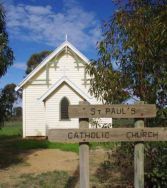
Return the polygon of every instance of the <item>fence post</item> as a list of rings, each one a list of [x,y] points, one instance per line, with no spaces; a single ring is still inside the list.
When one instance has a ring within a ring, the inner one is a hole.
[[[79,152],[80,174],[80,188],[89,188],[89,143],[87,142],[83,142],[79,143]],[[87,118],[79,118],[79,128],[81,129],[85,129],[89,128],[89,119]],[[81,102],[79,103],[85,105],[89,103],[85,102]]]
[[[144,188],[144,143],[142,142],[137,142],[135,143],[134,152],[134,187],[137,188]],[[134,123],[135,128],[144,128],[144,119],[136,119],[135,124]],[[140,104],[144,104],[144,103],[142,100],[139,104],[140,106]]]

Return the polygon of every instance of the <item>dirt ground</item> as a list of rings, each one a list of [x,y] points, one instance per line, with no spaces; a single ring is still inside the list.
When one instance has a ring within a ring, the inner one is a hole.
[[[39,174],[45,172],[58,170],[56,171],[65,171],[69,173],[71,175],[75,173],[75,172],[78,168],[79,158],[78,154],[71,152],[62,151],[57,149],[41,149],[39,150],[33,150],[29,153],[25,153],[21,154],[21,156],[24,160],[20,163],[9,167],[0,171],[0,181],[1,183],[5,183],[10,181],[11,183],[13,182],[22,175],[25,174]],[[98,167],[101,162],[104,161],[107,156],[106,152],[104,150],[101,149],[97,150],[90,151],[90,163],[91,169],[90,173],[94,173]]]

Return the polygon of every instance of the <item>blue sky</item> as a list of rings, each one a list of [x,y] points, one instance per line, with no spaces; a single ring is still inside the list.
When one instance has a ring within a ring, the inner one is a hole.
[[[0,79],[0,88],[9,83],[18,83],[22,80],[25,73],[26,63],[30,56],[34,53],[39,52],[43,50],[53,50],[62,43],[65,39],[65,35],[67,32],[69,41],[89,58],[91,59],[96,57],[96,42],[100,40],[101,36],[100,26],[103,20],[107,20],[112,14],[115,8],[111,0],[41,0],[7,0],[3,2],[6,12],[6,17],[7,29],[9,36],[9,46],[14,50],[15,60],[13,66],[9,68],[7,74]]]

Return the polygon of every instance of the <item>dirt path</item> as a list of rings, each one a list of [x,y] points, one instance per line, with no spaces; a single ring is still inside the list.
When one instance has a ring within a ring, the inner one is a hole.
[[[10,181],[10,185],[14,185],[16,180],[17,180],[24,174],[40,174],[45,172],[58,171],[64,171],[68,173],[70,175],[74,175],[78,168],[79,160],[78,154],[71,152],[62,151],[57,149],[41,149],[39,150],[32,150],[28,153],[22,153],[20,157],[24,160],[21,163],[13,165],[6,169],[0,170],[0,183],[9,183]],[[96,150],[90,151],[90,174],[94,174],[99,166],[101,162],[103,162],[107,156],[106,152],[102,149],[100,149]]]
[[[20,156],[24,159],[24,162],[16,165],[13,165],[8,168],[4,170],[0,170],[0,182],[3,183],[14,180],[16,178],[23,174],[39,174],[44,172],[53,171],[55,170],[60,171],[60,170],[65,171],[71,174],[77,169],[78,163],[78,156],[76,153],[70,152],[61,151],[56,149],[45,149],[41,150],[32,150],[30,154],[25,153]]]

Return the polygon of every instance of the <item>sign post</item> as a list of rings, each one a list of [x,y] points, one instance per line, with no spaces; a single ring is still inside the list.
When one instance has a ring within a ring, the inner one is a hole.
[[[134,187],[137,188],[144,188],[144,145],[142,141],[140,142],[135,143],[134,150]],[[135,128],[142,128],[140,129],[144,128],[144,121],[142,119],[135,121]]]
[[[142,142],[136,142],[134,148],[134,187],[137,188],[144,188],[144,143]],[[134,126],[136,128],[143,129],[144,127],[144,119],[140,118],[141,119],[136,119]],[[144,104],[144,101],[140,101],[137,105],[141,105]]]
[[[80,188],[89,188],[89,143],[87,142],[79,142],[79,156],[80,172]],[[80,118],[79,121],[79,127],[83,129],[88,128],[89,128],[89,122],[88,118]]]
[[[80,188],[89,188],[89,142],[79,142],[79,158],[80,174]],[[89,119],[87,118],[79,118],[79,128],[84,130],[85,129],[89,129]],[[89,105],[89,103],[85,102],[80,102],[80,105]]]
[[[80,105],[73,105],[69,106],[69,118],[79,118],[79,129],[50,129],[48,132],[48,137],[50,141],[64,142],[71,143],[79,143],[80,170],[80,188],[89,188],[89,142],[108,142],[115,141],[136,142],[134,150],[134,188],[144,188],[144,141],[167,141],[167,128],[163,127],[145,128],[144,125],[144,119],[142,118],[155,117],[156,115],[156,106],[152,104],[123,105],[91,105],[83,103],[80,103]],[[104,118],[137,118],[135,122],[135,128],[123,128],[101,129],[89,129],[89,118]]]

